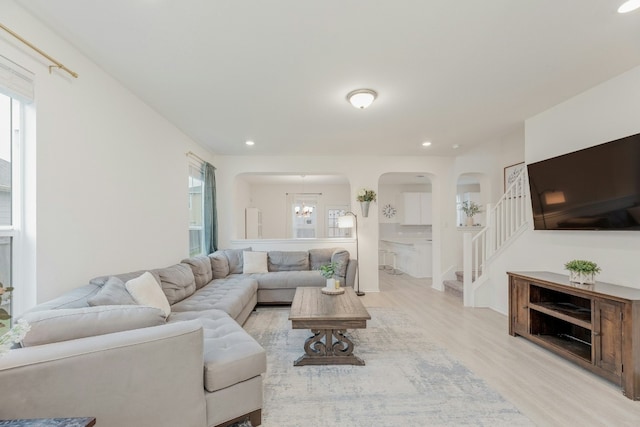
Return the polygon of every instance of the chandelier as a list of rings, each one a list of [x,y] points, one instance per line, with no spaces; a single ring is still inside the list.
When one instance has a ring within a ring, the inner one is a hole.
[[[300,205],[296,204],[294,207],[294,210],[296,217],[308,217],[312,216],[314,208],[313,206],[306,206],[303,200]],[[305,175],[301,175],[302,181],[302,190],[301,194],[305,195],[304,190],[304,181]]]
[[[313,206],[306,206],[303,202],[301,206],[296,205],[295,208],[295,213],[297,217],[309,217],[312,215],[313,211]]]

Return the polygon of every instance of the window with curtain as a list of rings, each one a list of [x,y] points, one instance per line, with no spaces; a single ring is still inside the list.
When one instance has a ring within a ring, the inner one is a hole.
[[[16,251],[20,239],[22,198],[21,183],[22,170],[21,156],[24,138],[23,126],[25,105],[33,102],[33,74],[0,55],[0,335],[4,334],[10,327],[13,314],[14,298],[20,294],[13,291],[20,286],[16,281],[15,268],[16,262],[20,260],[21,254]]]
[[[199,159],[194,156],[190,156],[189,169],[189,256],[212,254],[217,248],[217,221],[216,198],[215,168],[210,164]]]
[[[190,159],[189,168],[189,252],[190,256],[204,254],[204,164],[194,159]]]

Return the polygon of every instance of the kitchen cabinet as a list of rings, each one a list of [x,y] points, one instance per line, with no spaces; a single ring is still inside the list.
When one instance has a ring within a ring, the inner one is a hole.
[[[432,225],[432,194],[424,192],[403,192],[403,225]]]

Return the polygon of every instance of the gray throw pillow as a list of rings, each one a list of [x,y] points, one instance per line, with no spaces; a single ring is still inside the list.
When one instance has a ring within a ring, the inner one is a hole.
[[[117,306],[110,305],[72,309],[65,309],[41,311],[25,314],[22,318],[28,322],[31,328],[24,338],[22,343],[24,347],[40,345],[135,329],[160,325],[165,323],[165,316],[162,310],[153,307],[124,305]]]
[[[97,293],[97,294],[87,300],[88,304],[91,306],[114,305],[136,305],[135,301],[127,290],[123,281],[116,277],[111,276]]]
[[[350,256],[348,251],[344,249],[336,249],[333,253],[331,257],[331,261],[337,263],[336,275],[344,278],[346,276],[347,268]]]

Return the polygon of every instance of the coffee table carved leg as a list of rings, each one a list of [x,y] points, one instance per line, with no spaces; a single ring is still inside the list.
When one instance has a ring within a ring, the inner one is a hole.
[[[306,339],[304,346],[305,354],[294,362],[294,366],[315,365],[340,364],[365,365],[364,361],[353,354],[354,345],[352,341],[345,336],[345,330],[320,329],[312,329],[313,336]]]

